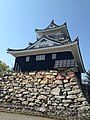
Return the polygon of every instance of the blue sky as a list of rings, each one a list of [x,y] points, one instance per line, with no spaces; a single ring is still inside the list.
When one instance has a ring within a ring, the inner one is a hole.
[[[79,38],[80,48],[85,66],[86,70],[90,69],[90,52],[89,54],[90,48],[90,0],[0,0],[0,60],[4,61],[7,64],[11,67],[13,66],[14,62],[14,57],[8,54],[7,53],[6,49],[8,48],[12,48],[16,49],[19,48],[23,48],[27,47],[29,42],[33,42],[37,39],[36,38],[35,28],[42,28],[40,29],[46,28],[53,19],[55,20],[56,24],[60,25],[64,23],[65,22],[67,22],[68,29],[71,37],[73,41],[78,35]]]

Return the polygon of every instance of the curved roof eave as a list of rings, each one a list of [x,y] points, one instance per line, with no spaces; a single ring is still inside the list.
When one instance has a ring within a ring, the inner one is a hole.
[[[49,31],[62,28],[63,27],[66,25],[66,22],[63,24],[59,26],[57,24],[56,27],[48,28],[48,27],[44,29],[35,29],[36,34],[37,33],[40,32],[44,31],[42,32]]]
[[[77,64],[79,67],[80,72],[83,73],[85,72],[85,69],[81,54],[78,42],[76,39],[74,42],[73,40],[73,42],[66,45],[57,46],[53,47],[44,48],[40,49],[42,48],[34,49],[19,51],[9,51],[7,52],[15,57],[24,56],[25,56],[28,55],[26,56],[31,55],[42,54],[56,52],[71,51],[73,55],[75,60],[76,60]]]
[[[51,31],[58,30],[64,28],[66,32],[70,39],[71,40],[69,32],[68,33],[67,23],[65,21],[65,23],[59,26],[54,27],[50,28],[46,27],[48,28],[42,29],[35,29],[35,31],[39,36],[42,36],[43,33]],[[41,34],[42,35],[40,35],[40,34]]]
[[[21,51],[30,49],[38,42],[42,39],[44,39],[44,38],[55,42],[60,43],[60,41],[57,41],[52,38],[49,37],[45,35],[43,36],[36,41],[30,46],[27,47],[23,49],[12,49],[8,48],[7,51],[7,52],[12,51]]]
[[[7,51],[8,53],[12,52],[15,53],[22,52],[26,51],[24,52],[28,51],[32,51],[44,49],[57,48],[62,48],[69,47],[75,44],[77,44],[77,41],[73,41],[72,43],[64,44],[66,45],[55,46],[44,48],[39,48],[35,49],[37,48],[33,49],[18,49],[16,50],[12,49],[8,49]]]

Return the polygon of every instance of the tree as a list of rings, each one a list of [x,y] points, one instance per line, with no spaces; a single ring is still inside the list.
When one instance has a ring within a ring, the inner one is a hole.
[[[11,72],[11,70],[8,65],[5,65],[7,64],[2,61],[0,61],[0,77],[2,77],[2,75],[6,73]]]

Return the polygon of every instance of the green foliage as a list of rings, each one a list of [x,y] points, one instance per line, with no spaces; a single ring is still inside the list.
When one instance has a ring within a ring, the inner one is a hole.
[[[2,61],[0,61],[0,76],[1,78],[3,74],[8,73],[13,71],[8,67],[10,66],[5,65],[7,64]]]

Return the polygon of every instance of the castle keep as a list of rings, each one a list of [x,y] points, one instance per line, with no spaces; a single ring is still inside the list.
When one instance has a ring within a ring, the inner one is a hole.
[[[71,39],[65,22],[63,25],[58,26],[52,21],[48,27],[44,29],[41,30],[37,29],[35,31],[38,36],[37,40],[33,43],[29,43],[28,47],[24,49],[12,50],[14,49],[8,49],[8,53],[14,56],[15,58],[14,72],[10,75],[3,76],[0,80],[0,111],[2,111],[18,113],[48,117],[61,120],[90,120],[90,106],[87,99],[84,95],[82,91],[81,77],[81,73],[85,73],[85,70],[80,50],[79,45],[79,41],[77,37],[73,42]]]
[[[8,53],[14,56],[15,57],[15,61],[14,70],[20,72],[24,72],[48,70],[55,70],[53,69],[63,70],[69,68],[71,69],[78,74],[79,78],[81,73],[85,72],[85,70],[81,54],[79,46],[79,41],[77,37],[73,42],[71,39],[67,28],[67,24],[65,23],[59,26],[54,23],[54,20],[52,20],[50,24],[47,28],[43,29],[35,29],[35,31],[38,36],[37,40],[33,43],[29,43],[29,45],[27,48],[23,49],[18,49],[16,50],[12,49],[8,49]]]

